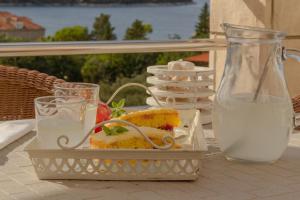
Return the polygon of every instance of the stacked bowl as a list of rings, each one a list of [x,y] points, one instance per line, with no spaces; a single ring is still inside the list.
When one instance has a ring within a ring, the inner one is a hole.
[[[161,65],[149,66],[146,71],[154,76],[147,77],[147,83],[153,85],[149,88],[153,94],[157,97],[161,105],[175,108],[179,110],[184,110],[199,109],[201,114],[201,119],[203,124],[210,123],[211,121],[211,117],[212,101],[208,98],[213,95],[214,91],[211,89],[213,84],[213,76],[214,72],[212,68],[196,66],[193,63],[186,61],[179,60],[170,62],[166,65]],[[153,97],[147,97],[147,104],[151,106],[157,107],[158,106],[156,102]]]

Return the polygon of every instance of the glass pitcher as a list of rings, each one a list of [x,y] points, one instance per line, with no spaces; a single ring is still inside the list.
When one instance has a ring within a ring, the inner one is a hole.
[[[279,159],[288,144],[289,136],[293,129],[293,118],[294,114],[291,101],[285,80],[282,61],[286,54],[281,42],[285,38],[285,33],[268,29],[253,27],[249,27],[226,24],[222,24],[227,40],[227,54],[225,67],[222,79],[218,90],[214,100],[213,113],[213,128],[219,142],[221,149],[224,153],[227,159],[242,160],[260,162],[271,162]]]

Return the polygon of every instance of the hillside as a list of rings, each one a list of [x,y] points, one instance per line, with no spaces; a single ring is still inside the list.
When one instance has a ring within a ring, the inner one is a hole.
[[[155,3],[159,4],[164,3],[191,3],[194,1],[192,0],[0,0],[0,5],[18,5],[22,6],[27,5],[82,5],[97,4],[101,5],[102,4],[136,4],[151,3]]]

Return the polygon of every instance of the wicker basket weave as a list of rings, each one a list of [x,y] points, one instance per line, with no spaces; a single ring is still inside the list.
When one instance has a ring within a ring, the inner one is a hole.
[[[293,97],[292,100],[293,106],[295,113],[300,113],[300,95]]]
[[[64,80],[33,70],[24,69],[15,67],[7,66],[0,65],[0,121],[4,120],[8,120],[25,119],[34,118],[34,98],[42,96],[52,95],[53,84],[57,82],[64,82]]]

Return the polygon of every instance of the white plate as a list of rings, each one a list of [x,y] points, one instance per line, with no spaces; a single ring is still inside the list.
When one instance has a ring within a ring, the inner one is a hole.
[[[172,107],[176,109],[189,109],[193,108],[202,109],[208,109],[208,110],[212,108],[212,101],[210,100],[202,100],[196,103],[177,102],[174,104],[169,104],[165,102],[161,101],[158,102],[163,106],[168,107]],[[157,107],[159,106],[156,102],[153,97],[148,97],[146,100],[146,102],[148,105]]]
[[[189,76],[197,74],[198,75],[210,75],[214,73],[214,70],[210,68],[206,67],[203,67],[197,66],[192,70],[169,70],[167,65],[154,65],[156,66],[151,66],[147,67],[147,72],[153,74],[171,75],[180,75]]]
[[[183,98],[195,98],[208,97],[213,95],[214,93],[214,91],[210,89],[206,88],[201,88],[196,92],[181,92],[169,91],[158,89],[157,87],[153,86],[151,87],[149,87],[149,89],[155,96],[162,97],[166,97]]]
[[[159,78],[155,76],[149,76],[151,77],[147,77],[147,83],[149,83],[155,85],[161,85],[176,86],[191,87],[195,87],[208,86],[213,85],[213,80],[211,79],[206,80],[192,81],[182,81],[168,80],[164,80]]]

